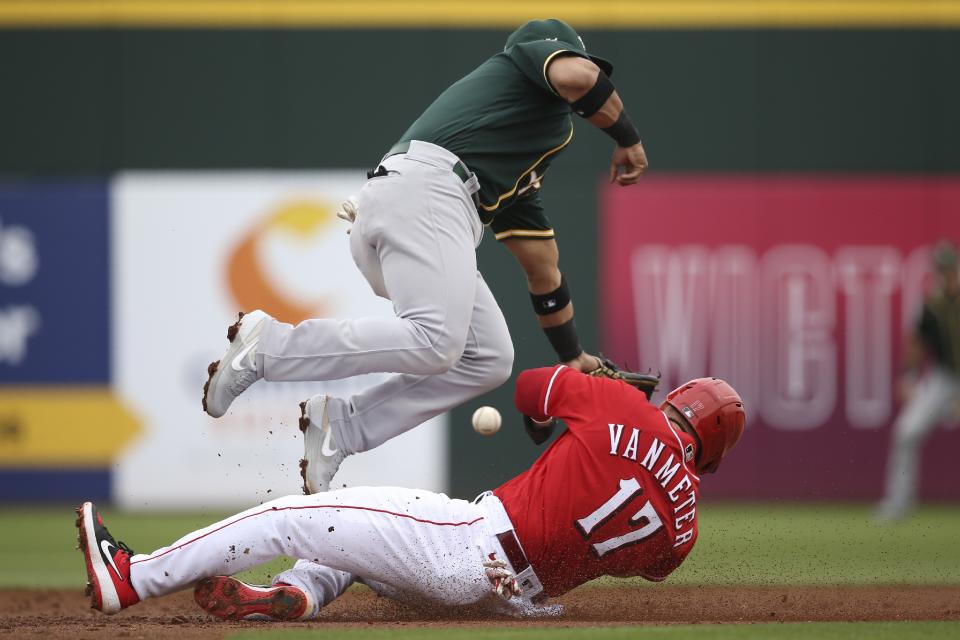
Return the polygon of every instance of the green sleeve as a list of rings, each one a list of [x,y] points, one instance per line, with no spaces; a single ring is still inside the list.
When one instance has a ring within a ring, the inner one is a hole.
[[[496,215],[490,224],[490,228],[494,231],[496,240],[501,241],[508,238],[551,239],[555,237],[553,229],[543,209],[539,193],[534,194],[520,199],[501,212]]]
[[[540,40],[531,42],[520,43],[511,47],[505,52],[508,57],[532,82],[556,95],[556,92],[548,82],[546,74],[549,62],[559,55],[574,55],[586,58],[587,56],[581,52],[570,49],[566,44],[548,40]]]

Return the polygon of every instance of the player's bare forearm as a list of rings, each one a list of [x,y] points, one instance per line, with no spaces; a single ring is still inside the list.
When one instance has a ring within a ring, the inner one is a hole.
[[[635,184],[648,167],[647,157],[636,130],[626,113],[622,99],[609,81],[595,64],[589,60],[574,56],[561,56],[552,61],[547,70],[547,77],[557,93],[592,124],[612,137],[617,143],[610,165],[610,181],[623,186]]]
[[[597,113],[586,120],[599,129],[604,129],[614,124],[620,116],[624,108],[623,102],[618,93],[614,91]]]
[[[645,151],[641,142],[637,142],[627,147],[617,146],[614,151],[611,162],[609,179],[611,183],[615,182],[621,186],[625,186],[636,183],[649,166]],[[594,115],[588,118],[589,122],[598,128],[606,131],[612,127],[616,127],[619,120],[624,113],[624,104],[615,90],[601,109]]]

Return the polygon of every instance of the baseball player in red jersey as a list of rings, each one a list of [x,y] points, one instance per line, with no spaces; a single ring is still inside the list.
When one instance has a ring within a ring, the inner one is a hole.
[[[622,381],[592,377],[562,365],[522,372],[516,384],[516,404],[537,437],[561,419],[568,428],[526,472],[470,503],[431,492],[389,487],[344,489],[321,494],[280,498],[193,533],[151,554],[136,554],[109,534],[94,506],[88,502],[78,509],[78,526],[95,608],[110,614],[140,601],[194,586],[197,604],[215,616],[228,619],[302,620],[313,617],[355,581],[393,599],[447,605],[482,605],[502,614],[547,615],[558,611],[543,601],[602,575],[663,580],[680,565],[697,540],[698,473],[712,472],[741,436],[746,415],[740,398],[729,384],[713,377],[694,380],[671,392],[659,409],[648,402],[645,395]],[[281,555],[305,558],[265,587],[249,585],[223,574],[239,572]]]

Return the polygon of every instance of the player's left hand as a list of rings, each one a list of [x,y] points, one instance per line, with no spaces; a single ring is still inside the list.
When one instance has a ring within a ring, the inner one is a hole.
[[[494,592],[500,597],[507,600],[515,596],[521,596],[521,590],[515,576],[504,561],[495,559],[491,559],[483,562],[484,569],[487,577],[490,581]]]
[[[601,358],[598,367],[590,371],[584,372],[588,375],[598,377],[605,377],[624,382],[644,393],[649,400],[658,387],[660,379],[660,374],[647,373],[643,374],[634,372],[621,368],[612,361],[606,358]]]
[[[602,363],[601,359],[596,356],[584,352],[580,352],[582,353],[573,360],[565,362],[563,363],[567,366],[583,373],[588,373],[600,367]]]

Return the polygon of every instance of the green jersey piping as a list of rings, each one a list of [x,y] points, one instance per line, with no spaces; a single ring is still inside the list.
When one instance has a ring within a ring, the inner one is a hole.
[[[498,241],[513,237],[547,239],[555,238],[555,233],[553,229],[542,230],[526,229],[510,229],[495,234],[495,239]]]
[[[497,210],[503,201],[516,193],[522,179],[536,169],[540,163],[550,156],[558,152],[568,145],[572,139],[574,131],[572,120],[570,126],[570,130],[567,137],[561,144],[549,150],[537,159],[534,164],[521,173],[514,185],[510,190],[498,196],[496,202],[489,205],[481,203],[480,206],[486,212],[491,213]]]
[[[542,70],[544,81],[546,85],[555,95],[559,96],[559,95],[552,85],[548,78],[547,71],[549,65],[555,57],[561,54],[568,53],[574,53],[569,50],[559,50],[552,53],[545,59]]]

